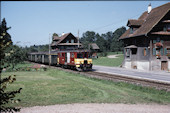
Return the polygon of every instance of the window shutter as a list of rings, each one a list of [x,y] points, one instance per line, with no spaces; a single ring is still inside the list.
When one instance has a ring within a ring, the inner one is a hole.
[[[161,56],[163,56],[163,48],[161,48]]]
[[[145,47],[142,51],[143,56],[145,56],[145,52],[144,54],[145,50]]]
[[[167,48],[164,48],[164,55],[167,55]]]
[[[156,53],[156,48],[153,48],[153,54],[155,57]]]
[[[147,47],[146,50],[146,57],[149,53],[149,51]]]

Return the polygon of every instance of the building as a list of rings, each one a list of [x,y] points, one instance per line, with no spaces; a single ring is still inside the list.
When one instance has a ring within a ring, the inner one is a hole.
[[[144,12],[138,19],[132,19],[128,20],[127,25],[130,28],[118,39],[123,40],[124,44],[124,60],[121,67],[130,68],[144,70],[170,70],[170,2],[168,3],[163,5],[152,9],[151,5],[148,6],[148,11]]]
[[[97,52],[101,51],[100,50],[100,49],[96,43],[91,43],[87,46],[89,46],[89,50],[91,50],[92,54],[93,59],[94,58],[98,58]]]
[[[53,36],[52,42],[51,45],[51,49],[54,50],[65,50],[68,49],[66,50],[71,49],[77,49],[82,47],[82,46],[81,42],[80,44],[78,38],[76,37],[71,33],[68,33],[64,34],[63,32],[62,36],[58,37],[59,36]]]

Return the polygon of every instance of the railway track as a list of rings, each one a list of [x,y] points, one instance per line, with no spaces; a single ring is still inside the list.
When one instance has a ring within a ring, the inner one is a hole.
[[[97,72],[92,70],[92,71],[83,72],[79,72],[75,70],[60,68],[62,67],[49,66],[52,68],[56,68],[60,70],[64,70],[65,71],[74,73],[83,75],[84,76],[89,76],[87,77],[102,79],[109,80],[117,82],[125,82],[137,85],[149,87],[154,88],[161,90],[164,89],[162,90],[170,91],[170,83],[163,82],[159,81],[151,80],[142,78],[138,78],[126,76],[116,75],[117,74],[112,74]],[[46,66],[48,66],[47,64]]]

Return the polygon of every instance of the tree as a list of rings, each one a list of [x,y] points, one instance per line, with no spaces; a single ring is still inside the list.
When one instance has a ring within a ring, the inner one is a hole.
[[[101,52],[102,51],[106,51],[106,40],[97,33],[96,36],[96,43],[99,47]]]
[[[88,49],[88,44],[90,43],[94,43],[96,40],[95,36],[95,32],[93,31],[85,31],[87,32],[83,33],[83,35],[81,39],[79,40],[83,43],[84,47],[84,48]]]
[[[60,36],[56,33],[53,33],[53,36],[58,36],[56,37]]]
[[[6,60],[6,64],[7,62],[9,66],[11,63],[13,69],[15,65],[19,63],[23,62],[27,59],[27,55],[25,50],[23,48],[16,45],[10,45],[5,51],[6,55],[5,60]]]
[[[11,91],[6,91],[6,89],[9,83],[13,83],[16,80],[15,75],[14,76],[10,76],[2,79],[1,77],[0,79],[0,112],[10,112],[17,111],[21,110],[18,108],[5,106],[10,102],[17,102],[21,100],[18,99],[14,99],[15,95],[20,92],[22,88],[17,89],[19,90]],[[5,65],[5,59],[4,59],[7,54],[10,54],[11,51],[8,53],[6,53],[5,49],[6,50],[11,44],[12,46],[12,42],[11,37],[7,32],[8,29],[10,29],[10,27],[6,27],[6,21],[4,18],[2,22],[0,25],[0,64],[1,62],[0,67],[0,76],[1,76],[2,70],[8,66],[6,65],[5,67],[4,63]]]
[[[111,45],[111,51],[121,51],[123,48],[123,43],[120,39],[119,41],[119,37],[126,31],[126,28],[124,27],[120,27],[122,28],[119,28],[116,30],[115,31],[113,34],[113,37]]]

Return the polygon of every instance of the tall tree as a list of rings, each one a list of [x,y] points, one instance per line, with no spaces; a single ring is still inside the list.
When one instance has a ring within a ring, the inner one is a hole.
[[[56,33],[53,33],[53,36],[60,36]]]
[[[102,51],[106,51],[106,47],[107,45],[106,40],[97,33],[96,36],[96,43],[99,47],[101,52]]]
[[[6,91],[6,89],[9,83],[13,83],[16,79],[15,76],[11,76],[4,78],[0,78],[0,112],[8,112],[19,111],[19,108],[16,108],[11,106],[7,106],[8,103],[11,102],[17,102],[20,100],[18,99],[14,99],[15,95],[20,92],[22,88],[17,89],[19,90],[11,91]],[[0,64],[1,62],[0,67],[0,77],[3,69],[7,67],[4,65],[6,61],[4,60],[6,59],[4,59],[7,54],[9,55],[11,54],[11,50],[9,53],[6,53],[5,51],[11,44],[12,46],[12,42],[11,37],[7,32],[7,30],[11,27],[7,27],[6,25],[6,21],[4,18],[2,22],[0,25]]]
[[[124,27],[120,27],[122,28],[118,28],[118,29],[114,31],[113,36],[112,42],[111,45],[111,51],[121,51],[123,48],[123,43],[120,39],[119,41],[119,37],[126,31],[126,28]]]
[[[94,31],[85,31],[87,32],[83,33],[83,35],[81,39],[79,40],[83,43],[84,47],[85,48],[87,49],[88,47],[89,42],[90,43],[94,43],[96,40],[95,35],[96,35]]]

